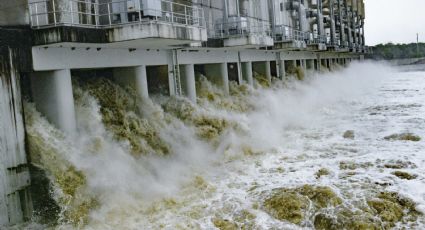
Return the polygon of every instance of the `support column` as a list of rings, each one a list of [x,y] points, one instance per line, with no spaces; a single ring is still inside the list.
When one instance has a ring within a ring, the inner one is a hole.
[[[228,70],[227,63],[222,63],[221,65],[220,63],[220,68],[221,82],[224,90],[226,94],[229,94],[230,92],[229,87],[229,83]]]
[[[120,68],[114,69],[114,78],[116,82],[123,86],[128,86],[133,87],[136,91],[139,97],[143,98],[147,98],[149,97],[148,86],[146,68],[146,66],[142,65],[140,66],[132,67]]]
[[[249,84],[251,86],[253,86],[253,77],[252,66],[252,62],[246,62],[242,63],[242,70],[243,80]]]
[[[188,97],[188,99],[192,101],[194,103],[196,103],[197,96],[196,93],[196,87],[195,76],[194,65],[192,64],[188,64],[186,65],[182,65],[180,71],[181,71],[182,81],[182,90],[184,95]]]
[[[69,134],[76,134],[76,119],[75,114],[73,93],[72,88],[71,73],[69,69],[65,69],[63,70],[59,70],[34,73],[31,79],[33,96],[37,109],[52,123],[58,128]]]
[[[238,79],[238,83],[240,86],[243,82],[242,67],[242,63],[240,62],[237,63]]]
[[[280,79],[284,79],[286,76],[285,60],[279,60],[279,75]]]
[[[318,72],[322,71],[322,60],[320,56],[318,56],[317,61],[317,71],[320,71]]]
[[[307,61],[305,59],[301,59],[301,66],[304,71],[307,69],[307,64],[306,63]]]
[[[272,76],[271,71],[271,66],[270,61],[266,61],[265,64],[265,75],[268,82],[271,83]]]

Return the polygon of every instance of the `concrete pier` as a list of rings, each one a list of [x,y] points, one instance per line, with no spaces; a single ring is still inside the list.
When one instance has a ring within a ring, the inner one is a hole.
[[[0,229],[9,229],[8,226],[27,221],[33,216],[32,201],[30,193],[30,184],[31,182],[25,142],[25,127],[21,92],[25,90],[21,89],[23,79],[26,79],[26,73],[30,72],[32,68],[30,46],[31,48],[31,36],[30,29],[22,26],[11,27],[6,27],[0,26]],[[3,1],[0,6],[8,10],[0,12],[0,25],[18,25],[25,24],[25,18],[21,16],[25,9],[25,1],[19,0],[13,1]]]
[[[71,73],[69,69],[59,70],[33,73],[31,80],[33,96],[37,108],[48,120],[50,122],[63,131],[69,134],[76,134],[76,121],[74,105],[74,100],[72,88]]]
[[[272,76],[271,71],[271,65],[270,61],[266,61],[265,64],[265,75],[268,82],[271,83]]]
[[[243,79],[248,85],[253,86],[253,77],[252,66],[252,62],[245,62],[243,63],[242,64],[242,71]]]
[[[281,79],[285,79],[286,75],[286,71],[285,62],[284,60],[280,60],[278,61],[279,71],[278,69],[279,73],[279,78]]]
[[[133,87],[133,88],[137,93],[140,98],[148,98],[149,94],[147,78],[146,66],[142,65],[140,66],[132,67],[118,68],[114,69],[114,80],[123,86],[128,86]]]
[[[196,93],[196,87],[195,76],[194,65],[192,64],[185,64],[187,65],[182,65],[180,68],[182,80],[182,87],[183,95],[185,96],[194,103],[196,103],[197,94]]]
[[[307,71],[307,63],[305,62],[308,62],[304,59],[302,59],[301,61],[300,59],[301,67],[305,73],[306,69]]]

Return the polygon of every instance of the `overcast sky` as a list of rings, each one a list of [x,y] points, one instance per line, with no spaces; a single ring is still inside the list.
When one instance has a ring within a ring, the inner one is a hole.
[[[419,38],[420,42],[425,42],[425,0],[365,0],[366,7],[365,33],[367,45],[374,45],[380,43],[385,43],[389,42],[398,43],[405,43],[416,42],[416,33],[419,33]]]

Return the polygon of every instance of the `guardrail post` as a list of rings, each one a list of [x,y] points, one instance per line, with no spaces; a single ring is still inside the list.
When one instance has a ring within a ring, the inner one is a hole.
[[[48,2],[47,1],[43,3],[46,3],[44,4],[45,6],[46,12],[45,16],[46,14],[46,24],[49,24],[49,20],[48,9],[47,11],[48,7]]]
[[[170,2],[170,6],[171,18],[172,19],[171,22],[174,23],[174,17],[173,4],[174,3]]]
[[[52,0],[53,12],[54,24],[56,27],[56,20],[57,22],[56,15],[56,9],[54,8],[56,8],[55,4],[55,0]]]
[[[39,20],[38,9],[38,5],[39,4],[35,3],[35,10],[36,24],[37,28],[39,25]],[[32,18],[31,19],[32,21]]]
[[[99,9],[100,5],[97,3],[95,3],[94,11],[95,17],[95,26],[96,28],[100,26],[99,18],[100,12],[99,14]]]
[[[74,23],[73,7],[73,2],[71,0],[70,4],[70,8],[71,20],[71,25],[75,24]],[[78,7],[77,10],[78,12]]]
[[[188,25],[188,21],[187,16],[188,18],[187,11],[187,7],[186,5],[184,10],[185,12],[185,24]]]
[[[143,21],[142,20],[141,6],[140,1],[140,0],[137,1],[138,5],[137,8],[139,16],[139,22]]]
[[[111,13],[110,9],[111,7],[109,2],[107,5],[108,14],[109,26],[113,25],[111,23]]]

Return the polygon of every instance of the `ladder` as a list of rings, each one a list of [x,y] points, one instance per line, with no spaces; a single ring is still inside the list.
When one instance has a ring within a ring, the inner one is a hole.
[[[178,61],[178,54],[177,49],[173,49],[172,52],[172,60],[174,80],[174,88],[176,96],[182,96],[181,80],[180,73],[180,69]]]

